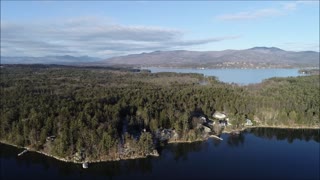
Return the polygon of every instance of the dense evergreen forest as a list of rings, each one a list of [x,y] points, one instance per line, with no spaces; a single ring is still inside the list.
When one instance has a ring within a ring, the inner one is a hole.
[[[174,129],[179,140],[195,140],[201,138],[201,131],[195,127],[193,120],[202,116],[212,119],[212,114],[216,111],[225,112],[231,120],[233,130],[242,127],[246,118],[252,119],[255,125],[319,127],[319,75],[283,78],[271,78],[259,84],[244,86],[219,82],[213,77],[205,77],[199,74],[153,73],[138,70],[106,68],[88,68],[42,65],[3,65],[1,69],[1,79],[0,83],[1,91],[1,124],[0,139],[4,142],[9,142],[21,146],[25,146],[60,157],[75,161],[88,160],[114,160],[121,154],[142,156],[150,154],[155,149],[156,135],[161,129]]]

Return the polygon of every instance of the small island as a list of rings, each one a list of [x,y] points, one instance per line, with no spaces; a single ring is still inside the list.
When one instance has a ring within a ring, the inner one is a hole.
[[[3,65],[1,69],[1,110],[1,124],[0,141],[4,143],[27,148],[28,151],[35,151],[63,161],[83,164],[84,168],[89,167],[87,163],[128,159],[143,158],[149,156],[159,156],[157,149],[169,143],[190,142],[201,141],[211,137],[222,141],[219,135],[226,132],[236,134],[245,129],[253,127],[298,128],[320,128],[319,119],[319,77],[315,75],[283,78],[271,78],[259,84],[244,86],[219,82],[216,78],[190,73],[183,74],[175,73],[152,73],[135,69],[102,67],[81,67],[49,65]]]

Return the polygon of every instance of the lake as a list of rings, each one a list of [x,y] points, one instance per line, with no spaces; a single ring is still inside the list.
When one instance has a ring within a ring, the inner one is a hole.
[[[254,83],[259,83],[266,79],[273,77],[290,77],[301,76],[304,74],[299,74],[297,68],[293,69],[203,69],[181,68],[167,68],[151,67],[143,68],[144,69],[148,69],[153,73],[162,72],[166,72],[189,73],[196,73],[203,74],[206,76],[216,76],[220,81],[228,83],[236,83],[242,85],[246,85]]]
[[[234,135],[222,134],[223,141],[212,139],[203,142],[176,144],[170,144],[160,151],[160,157],[153,157],[142,159],[120,161],[89,164],[89,169],[82,169],[80,164],[65,163],[33,152],[29,152],[19,157],[16,156],[22,150],[11,146],[0,144],[1,152],[1,179],[31,179],[35,177],[39,179],[125,179],[163,179],[245,179],[319,179],[319,140],[320,130],[303,130],[263,128],[247,129],[239,135]]]

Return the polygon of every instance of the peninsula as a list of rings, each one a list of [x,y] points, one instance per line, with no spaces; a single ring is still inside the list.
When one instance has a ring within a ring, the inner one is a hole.
[[[241,86],[219,82],[213,77],[205,77],[199,74],[155,73],[133,69],[100,67],[79,67],[55,65],[1,65],[1,88],[1,125],[0,138],[1,142],[27,148],[61,160],[75,163],[109,161],[124,159],[141,158],[148,156],[158,156],[157,148],[167,143],[178,142],[194,142],[217,136],[223,132],[236,132],[248,127],[267,127],[319,128],[319,75],[282,78],[271,78],[259,84]]]

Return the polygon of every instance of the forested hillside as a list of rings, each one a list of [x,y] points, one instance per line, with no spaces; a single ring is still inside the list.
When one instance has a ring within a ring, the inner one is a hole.
[[[60,157],[69,158],[78,156],[93,160],[102,159],[102,160],[115,159],[129,146],[133,150],[131,154],[148,155],[155,149],[155,135],[159,129],[174,129],[182,140],[194,140],[200,138],[200,133],[192,124],[192,119],[201,116],[211,118],[214,111],[220,111],[225,113],[229,116],[234,129],[241,127],[246,117],[252,119],[256,125],[277,125],[319,127],[319,76],[309,76],[293,78],[274,78],[257,85],[245,86],[231,85],[216,81],[213,77],[207,77],[197,74],[189,74],[137,72],[124,70],[101,69],[29,65],[5,65],[1,70],[1,111],[1,123],[0,140],[22,146],[26,146]]]
[[[299,125],[314,126],[320,126],[319,117],[320,97],[319,75],[314,75],[312,76],[291,77],[285,78],[272,78],[265,81],[263,83],[247,87],[247,90],[251,93],[255,100],[255,116],[256,120],[263,124],[273,125],[278,126],[276,125],[294,126],[299,127]]]

